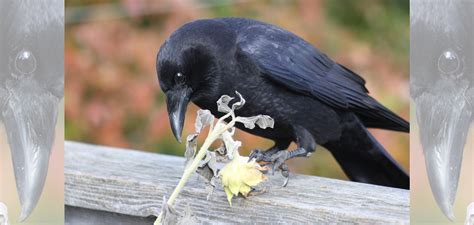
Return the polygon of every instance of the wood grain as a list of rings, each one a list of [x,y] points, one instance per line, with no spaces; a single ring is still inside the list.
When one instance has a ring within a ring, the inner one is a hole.
[[[182,212],[187,204],[201,223],[224,224],[242,223],[247,224],[290,224],[327,223],[366,223],[370,224],[409,223],[409,191],[372,185],[304,175],[291,174],[288,187],[280,187],[283,181],[282,176],[275,174],[265,184],[266,192],[246,199],[242,198],[234,199],[232,207],[230,207],[221,188],[217,188],[209,200],[206,199],[208,193],[202,180],[196,175],[190,179],[177,201],[176,209]],[[163,196],[169,196],[181,177],[184,167],[184,158],[136,151],[71,142],[65,142],[65,204],[73,209],[80,208],[109,212],[144,218],[159,214]]]

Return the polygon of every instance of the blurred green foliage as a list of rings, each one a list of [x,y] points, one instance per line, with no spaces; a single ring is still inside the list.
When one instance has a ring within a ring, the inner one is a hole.
[[[162,0],[123,0],[119,1],[93,0],[67,0],[66,5],[66,18],[67,22],[65,55],[66,71],[65,109],[66,113],[65,130],[66,139],[178,155],[184,154],[184,144],[180,144],[174,139],[169,126],[164,98],[158,84],[155,66],[156,53],[163,42],[172,32],[184,23],[197,19],[230,16],[251,18],[275,24],[293,32],[313,44],[334,59],[363,76],[372,95],[388,107],[408,119],[409,107],[408,87],[409,1],[369,0],[325,0],[258,1],[244,0],[184,0],[180,1]],[[310,159],[294,159],[289,162],[290,169],[296,172],[340,178],[345,178],[337,164],[327,151],[319,148]],[[407,168],[409,163],[408,135],[398,133],[374,130],[374,134],[399,162]],[[268,149],[272,142],[238,131],[236,138],[243,142],[242,155],[254,148]],[[188,110],[183,136],[192,131],[197,106],[191,106]]]
[[[336,1],[326,0],[326,14],[332,22],[354,33],[359,38],[372,44],[376,47],[395,53],[398,60],[405,60],[409,51],[409,29],[407,29],[409,22],[409,0],[396,0],[398,1],[388,0],[357,0],[359,1],[348,0]],[[384,38],[375,38],[383,35]]]

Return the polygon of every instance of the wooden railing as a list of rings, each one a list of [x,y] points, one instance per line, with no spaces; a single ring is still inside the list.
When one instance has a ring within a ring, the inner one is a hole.
[[[176,209],[181,212],[188,205],[201,224],[278,224],[351,223],[376,224],[409,223],[409,191],[372,185],[305,175],[291,174],[288,187],[280,187],[283,179],[280,175],[270,176],[269,182],[264,183],[267,189],[265,193],[245,199],[241,198],[234,199],[231,208],[221,187],[216,189],[208,201],[206,198],[208,193],[203,182],[197,177],[191,178],[176,202]],[[178,182],[184,168],[184,158],[179,157],[72,142],[65,142],[65,188],[66,224],[152,224],[160,210],[164,195],[168,197]]]

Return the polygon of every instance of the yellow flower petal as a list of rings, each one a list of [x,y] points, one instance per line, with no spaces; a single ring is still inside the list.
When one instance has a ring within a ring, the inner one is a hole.
[[[246,186],[245,184],[241,186],[240,192],[243,196],[247,196],[250,191],[251,191],[251,187],[247,185]]]
[[[230,205],[233,195],[237,196],[239,193],[245,196],[247,196],[254,186],[258,185],[261,182],[267,178],[260,172],[261,168],[258,163],[254,161],[248,162],[248,157],[243,157],[239,155],[236,155],[231,162],[228,163],[219,173],[225,191]]]
[[[232,206],[232,201],[233,195],[231,191],[226,187],[224,187],[224,190],[227,196],[227,200],[228,200],[230,206]]]
[[[248,170],[247,173],[243,174],[242,176],[242,180],[246,185],[251,186],[255,186],[257,185],[265,179],[265,177],[259,170],[255,169],[250,169],[252,170]]]

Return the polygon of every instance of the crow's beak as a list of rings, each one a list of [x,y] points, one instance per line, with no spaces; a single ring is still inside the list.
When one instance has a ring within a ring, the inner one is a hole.
[[[51,150],[54,139],[54,134],[57,117],[57,107],[59,102],[59,98],[40,88],[36,81],[32,80],[25,80],[7,89],[8,95],[8,99],[0,110],[3,120],[8,140],[10,146],[17,188],[22,208],[20,218],[21,221],[25,220],[31,213],[35,207],[41,195],[46,178]]]
[[[184,123],[187,106],[189,102],[191,93],[191,89],[184,87],[178,87],[178,88],[171,90],[166,93],[167,102],[167,106],[170,123],[172,131],[177,140],[181,143],[181,136]]]
[[[456,84],[448,80],[440,80],[433,88],[436,90],[432,92],[426,92],[415,99],[416,105],[417,118],[419,126],[421,141],[425,158],[427,172],[431,188],[436,201],[443,212],[450,220],[454,219],[453,209],[452,208],[456,195],[462,160],[463,151],[472,115],[472,109],[465,94],[467,90],[467,84]]]

